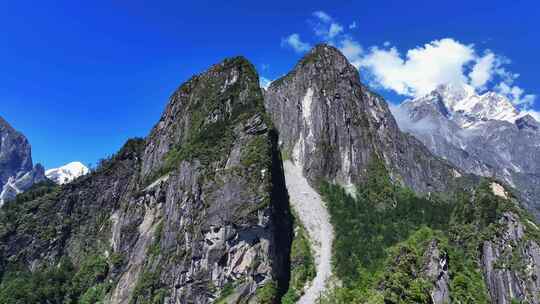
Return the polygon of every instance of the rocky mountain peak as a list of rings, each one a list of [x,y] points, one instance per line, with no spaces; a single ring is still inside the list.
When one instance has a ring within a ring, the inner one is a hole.
[[[360,82],[358,71],[336,47],[326,44],[318,44],[306,54],[286,76],[276,80],[268,88],[280,86],[283,82],[296,77],[303,77],[302,84],[308,86],[315,82],[321,84],[325,82],[335,82],[337,78],[348,79],[354,82]]]
[[[407,107],[412,110],[411,113],[415,113],[415,115],[422,116],[426,114],[425,112],[431,113],[433,115],[441,115],[448,118],[451,114],[446,105],[444,101],[444,97],[436,90],[430,94],[420,99],[408,99],[402,103]]]
[[[223,129],[231,121],[236,119],[241,114],[246,116],[250,113],[264,113],[258,75],[253,65],[243,57],[233,57],[225,60],[218,64],[214,65],[204,73],[193,77],[185,83],[172,95],[160,120],[153,129],[147,139],[149,143],[145,152],[143,164],[143,175],[148,175],[163,165],[167,153],[176,146],[188,143],[198,136],[203,130],[213,128]]]
[[[402,170],[404,163],[413,162],[412,158],[429,159],[428,151],[417,142],[400,132],[386,102],[379,96],[361,84],[358,72],[336,48],[323,44],[317,46],[304,57],[289,74],[273,82],[265,95],[265,106],[279,132],[283,151],[304,168],[306,176],[312,182],[324,177],[347,187],[362,181],[368,164],[376,157],[382,159],[393,172],[396,178],[418,191],[427,191],[444,188],[443,184],[434,180],[433,176],[440,176],[439,180],[446,180],[451,174],[450,168],[442,162],[435,161],[414,167],[419,169],[415,172]]]
[[[33,166],[31,151],[31,147],[26,137],[22,134],[14,129],[7,121],[0,117],[0,206],[7,201],[12,199],[18,194],[30,188],[35,183],[45,180],[44,170],[41,165]]]
[[[473,87],[466,84],[446,84],[439,86],[431,93],[423,97],[418,98],[412,101],[422,103],[425,99],[430,99],[434,96],[440,96],[443,102],[451,113],[459,113],[479,122],[489,120],[494,120],[507,121],[513,123],[518,116],[519,112],[508,98],[495,92],[487,92],[483,94],[478,94]],[[470,127],[475,122],[463,126]]]
[[[540,124],[532,116],[520,114],[509,99],[495,92],[477,93],[469,86],[444,85],[438,88],[426,96],[406,101],[400,105],[398,118],[401,128],[417,137],[435,154],[448,160],[465,171],[484,176],[495,176],[520,190],[531,211],[540,219],[540,211],[534,206],[540,197],[540,191],[537,190],[540,183],[538,161],[540,157]],[[450,114],[445,116],[431,106],[439,99],[444,103]]]
[[[340,67],[348,66],[352,66],[347,59],[341,52],[340,50],[335,47],[328,44],[323,43],[317,45],[313,48],[300,60],[299,65],[304,65],[312,63],[324,65],[325,68],[332,69],[340,69]]]
[[[6,183],[9,178],[15,176],[20,172],[26,172],[32,170],[33,165],[31,155],[31,147],[26,137],[17,131],[6,121],[0,117],[0,187]]]
[[[533,117],[529,114],[527,114],[515,120],[516,125],[520,130],[525,129],[533,130],[536,131],[540,130],[540,122],[539,122]]]

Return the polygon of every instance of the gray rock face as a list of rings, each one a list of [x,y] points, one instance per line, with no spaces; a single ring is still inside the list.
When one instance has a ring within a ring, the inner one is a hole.
[[[54,265],[62,256],[69,256],[77,267],[87,255],[99,255],[109,259],[113,256],[123,258],[108,269],[106,281],[115,282],[106,297],[107,303],[145,303],[159,297],[166,303],[210,303],[223,300],[229,303],[258,303],[257,291],[263,287],[277,298],[288,287],[289,273],[289,257],[292,233],[287,194],[276,135],[266,117],[261,89],[254,67],[243,58],[233,58],[216,65],[182,85],[172,96],[159,122],[146,140],[132,140],[113,158],[105,162],[94,172],[63,186],[51,194],[23,204],[22,209],[40,206],[36,212],[29,212],[31,225],[26,226],[17,221],[0,223],[0,271],[15,261],[32,270],[41,265]]]
[[[422,273],[428,279],[435,285],[431,292],[432,303],[437,304],[445,304],[450,303],[450,296],[449,283],[450,279],[448,269],[449,260],[447,253],[441,251],[437,240],[432,240],[424,254],[424,261],[426,261]]]
[[[504,228],[501,236],[494,239],[485,241],[482,248],[482,267],[492,302],[500,304],[512,303],[512,300],[519,300],[525,303],[540,303],[540,248],[535,241],[529,240],[525,237],[525,231],[527,228],[532,229],[539,229],[534,224],[530,223],[526,229],[522,220],[515,214],[508,211],[500,221],[500,223]]]
[[[171,291],[166,303],[208,303],[221,296],[221,290],[232,285],[235,291],[226,297],[247,301],[256,301],[255,292],[262,286],[275,283],[282,288],[286,286],[288,278],[287,262],[290,243],[290,224],[288,220],[288,203],[275,138],[265,121],[262,93],[258,85],[258,77],[251,64],[242,58],[234,58],[217,65],[186,83],[174,94],[161,119],[148,138],[142,161],[142,177],[147,178],[171,164],[171,158],[178,154],[185,154],[171,172],[154,182],[143,191],[145,195],[136,202],[147,207],[140,231],[149,235],[155,234],[156,225],[161,225],[160,254],[148,260],[148,256],[141,258],[141,250],[134,251],[128,267],[112,297],[112,303],[122,303],[132,295],[136,277],[145,271],[159,272]],[[135,248],[147,248],[149,240],[140,237]],[[119,224],[112,231],[122,231]],[[118,243],[123,239],[120,233]],[[172,262],[170,256],[176,257]]]
[[[18,194],[30,188],[35,183],[45,180],[44,169],[40,164],[33,167],[31,152],[31,147],[26,137],[11,127],[4,119],[0,117],[0,206],[7,201],[12,199]]]
[[[481,104],[484,112],[492,112],[499,111],[494,107],[500,105],[502,97],[489,93],[479,96],[475,95],[469,96],[469,103],[479,99],[475,107],[465,110],[451,110],[452,105],[460,100],[449,93],[449,88],[443,86],[424,97],[404,102],[394,113],[400,124],[401,129],[412,134],[425,144],[433,153],[446,159],[466,172],[484,176],[495,177],[505,182],[519,190],[527,208],[539,218],[540,214],[540,134],[539,128],[540,124],[529,115],[516,119],[517,114],[515,110],[497,114],[502,119],[489,119],[475,114],[474,110]]]
[[[312,183],[321,178],[336,182],[346,187],[361,182],[365,176],[367,165],[373,157],[380,157],[389,168],[394,179],[420,192],[444,191],[454,176],[454,171],[450,165],[434,157],[421,143],[411,136],[401,133],[385,101],[360,83],[358,72],[337,49],[327,45],[319,45],[307,54],[287,76],[272,82],[265,95],[265,106],[279,132],[281,147],[293,161],[303,164],[305,174]]]

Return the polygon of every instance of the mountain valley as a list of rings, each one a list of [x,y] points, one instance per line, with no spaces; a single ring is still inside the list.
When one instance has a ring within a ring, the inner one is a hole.
[[[540,230],[538,223],[538,184],[534,178],[540,156],[537,142],[540,124],[528,116],[522,116],[498,97],[443,87],[421,99],[406,102],[398,109],[391,109],[383,98],[361,83],[358,70],[333,46],[321,43],[309,51],[288,74],[272,82],[266,90],[260,87],[257,69],[244,57],[228,58],[184,82],[171,96],[163,114],[146,138],[132,138],[116,153],[90,172],[81,163],[47,172],[50,182],[37,182],[0,208],[0,303],[127,303],[131,304],[184,303],[382,303],[540,303]],[[14,172],[32,170],[31,159],[27,158]]]

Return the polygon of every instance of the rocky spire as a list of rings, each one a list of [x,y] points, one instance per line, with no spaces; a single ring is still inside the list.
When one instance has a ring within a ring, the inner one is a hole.
[[[4,185],[10,177],[16,176],[19,172],[29,172],[33,168],[31,153],[31,147],[26,137],[17,131],[6,121],[0,116],[0,186]]]
[[[386,102],[379,96],[373,93],[360,83],[359,73],[339,50],[325,43],[317,46],[305,55],[290,73],[272,83],[265,94],[265,106],[279,132],[283,150],[293,160],[302,164],[306,175],[311,182],[323,178],[335,181],[345,186],[349,186],[359,182],[365,177],[366,168],[375,156],[383,160],[392,173],[394,178],[416,190],[424,192],[444,189],[447,182],[452,179],[451,169],[449,165],[433,157],[419,142],[400,132]]]
[[[35,183],[45,180],[44,169],[40,164],[33,167],[31,152],[31,147],[26,137],[12,127],[0,116],[0,205],[13,198],[18,194],[27,190]]]

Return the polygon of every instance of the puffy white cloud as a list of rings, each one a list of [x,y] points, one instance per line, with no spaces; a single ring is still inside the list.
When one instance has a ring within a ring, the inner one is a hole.
[[[358,66],[367,72],[372,85],[379,86],[402,95],[417,97],[422,96],[432,91],[440,84],[469,84],[479,92],[489,88],[505,96],[514,104],[523,109],[531,108],[536,98],[534,94],[525,94],[524,90],[513,83],[520,75],[509,71],[503,66],[510,63],[508,59],[497,55],[489,50],[485,52],[483,56],[478,56],[474,45],[467,45],[450,38],[438,40],[433,41],[423,46],[408,50],[405,56],[402,56],[396,48],[382,49],[374,46],[362,57],[360,61],[356,58],[351,59],[354,64],[359,62]],[[498,85],[487,87],[494,81],[498,81]]]
[[[471,85],[476,88],[483,88],[493,76],[493,70],[496,63],[496,59],[495,54],[489,52],[484,56],[478,59],[472,70],[469,75],[471,81]]]
[[[340,25],[336,23],[331,23],[329,28],[328,31],[328,38],[331,39],[332,39],[338,35],[342,32],[343,32],[343,27]]]
[[[398,124],[400,129],[407,132],[418,133],[422,133],[429,134],[433,132],[438,126],[438,125],[429,118],[429,116],[422,119],[418,121],[413,121],[410,116],[408,112],[404,109],[395,104],[389,103],[389,108],[392,113]]]
[[[312,22],[313,24],[313,29],[316,35],[321,37],[326,40],[331,41],[336,37],[344,32],[344,27],[340,24],[334,21],[332,17],[326,13],[322,11],[317,11],[312,14],[318,19],[316,22]]]
[[[307,43],[302,41],[299,34],[295,33],[294,33],[290,35],[284,38],[283,38],[281,43],[282,47],[288,46],[292,48],[295,51],[299,53],[305,52],[311,48],[310,44]]]
[[[362,46],[357,42],[351,39],[343,39],[340,43],[339,47],[341,51],[349,60],[354,66],[358,68],[362,59],[363,51],[364,53]]]
[[[505,68],[511,61],[489,50],[479,52],[474,44],[465,44],[454,39],[450,38],[435,40],[423,45],[401,52],[388,41],[384,42],[382,47],[374,46],[366,49],[348,32],[357,26],[355,21],[346,28],[326,12],[317,11],[313,13],[314,20],[308,20],[314,31],[316,37],[339,48],[349,60],[373,86],[384,88],[405,96],[416,97],[427,94],[442,84],[468,84],[478,91],[492,90],[504,95],[522,110],[530,110],[537,96],[525,93],[523,89],[513,83],[520,75],[509,71]],[[292,47],[296,52],[305,52],[310,48],[310,44],[302,41],[299,35],[295,33],[283,39],[282,44]]]
[[[467,78],[464,74],[464,69],[465,65],[475,59],[474,51],[472,46],[464,45],[450,38],[437,40],[416,48],[408,50],[404,58],[396,48],[382,49],[375,47],[371,48],[370,52],[361,60],[360,67],[366,68],[372,75],[375,81],[384,88],[395,91],[400,94],[411,96],[418,96],[426,94],[435,89],[438,85],[449,83],[457,84],[467,82]]]

